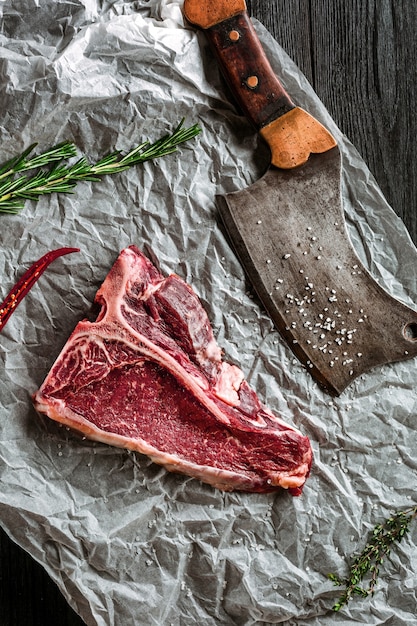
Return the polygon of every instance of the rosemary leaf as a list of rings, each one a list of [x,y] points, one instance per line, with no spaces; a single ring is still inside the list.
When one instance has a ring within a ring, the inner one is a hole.
[[[120,151],[115,151],[104,157],[94,164],[90,164],[85,156],[70,164],[62,162],[76,156],[77,152],[75,145],[69,142],[64,142],[31,158],[28,158],[35,148],[36,144],[31,145],[20,155],[9,160],[0,167],[0,212],[16,214],[24,208],[24,200],[38,200],[41,195],[56,193],[71,193],[79,181],[89,181],[96,182],[100,180],[102,176],[119,173],[131,167],[149,160],[166,156],[176,151],[178,146],[198,135],[201,129],[196,124],[187,129],[183,127],[184,120],[181,121],[173,132],[164,136],[153,143],[146,141],[142,143],[123,156]],[[34,175],[20,174],[30,170],[37,170]]]
[[[20,155],[11,159],[0,167],[0,180],[13,175],[18,172],[21,172],[46,166],[53,162],[74,157],[76,154],[76,149],[73,143],[66,141],[68,142],[63,142],[28,160],[25,158],[33,151],[37,144],[33,144]]]
[[[12,158],[1,165],[0,170],[0,180],[8,176],[12,175],[16,172],[20,171],[21,166],[26,160],[26,156],[35,149],[36,144],[32,144],[20,155]]]
[[[25,171],[42,167],[58,161],[76,156],[77,152],[75,145],[67,141],[61,143],[31,159],[26,161],[20,169],[20,171]]]
[[[24,201],[17,199],[12,200],[6,200],[2,201],[0,212],[8,214],[13,214],[15,215],[19,213],[23,210],[25,205]]]

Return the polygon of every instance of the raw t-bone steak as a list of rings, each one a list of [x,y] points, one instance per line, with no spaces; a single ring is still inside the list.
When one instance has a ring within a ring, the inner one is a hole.
[[[134,245],[122,251],[96,295],[101,310],[95,322],[81,321],[74,330],[34,399],[35,408],[53,419],[79,431],[89,438],[143,453],[168,470],[192,476],[221,489],[265,492],[285,487],[295,495],[300,494],[311,467],[312,453],[308,438],[273,414],[261,402],[245,380],[239,368],[222,360],[221,351],[216,342],[207,316],[197,296],[188,284],[174,274],[165,277]]]

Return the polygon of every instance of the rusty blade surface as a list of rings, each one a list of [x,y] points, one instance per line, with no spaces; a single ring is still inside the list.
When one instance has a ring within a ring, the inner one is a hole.
[[[234,248],[252,284],[274,323],[295,354],[323,388],[332,395],[338,395],[359,375],[376,366],[409,358],[417,354],[417,313],[388,294],[371,276],[358,258],[347,233],[340,193],[341,157],[336,147],[324,154],[311,156],[306,164],[294,170],[269,169],[265,175],[247,189],[218,197],[219,211]]]

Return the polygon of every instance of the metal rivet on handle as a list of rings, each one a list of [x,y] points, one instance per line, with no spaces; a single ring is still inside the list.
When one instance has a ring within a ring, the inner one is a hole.
[[[246,80],[246,85],[251,89],[255,89],[258,85],[259,81],[257,76],[255,75],[251,75],[253,76],[249,76]]]
[[[234,42],[237,42],[240,38],[240,33],[236,30],[231,30],[228,35],[230,40]]]

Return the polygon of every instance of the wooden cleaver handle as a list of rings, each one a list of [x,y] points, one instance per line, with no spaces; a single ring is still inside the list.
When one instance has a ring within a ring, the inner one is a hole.
[[[215,53],[223,73],[242,111],[260,133],[271,149],[271,163],[277,167],[287,169],[294,168],[306,162],[312,153],[324,153],[336,145],[335,140],[328,130],[308,113],[294,104],[274,72],[267,58],[247,12],[245,0],[184,0],[184,14],[189,22],[205,30],[208,39]]]

